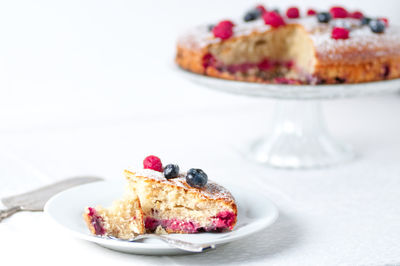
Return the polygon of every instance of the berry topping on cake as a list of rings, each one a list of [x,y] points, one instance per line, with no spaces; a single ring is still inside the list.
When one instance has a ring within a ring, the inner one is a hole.
[[[389,22],[388,18],[380,18],[378,19],[384,22],[386,27],[387,27],[389,26]]]
[[[192,187],[196,188],[200,188],[204,187],[207,184],[208,178],[207,174],[206,173],[205,174],[203,170],[199,169],[191,168],[187,173],[186,178],[186,182]]]
[[[280,14],[274,11],[270,12],[267,12],[263,14],[263,18],[266,25],[269,25],[275,28],[278,27],[286,25],[283,19],[280,15]]]
[[[208,31],[212,31],[215,26],[214,24],[209,24],[207,27]]]
[[[262,5],[257,5],[256,8],[258,10],[262,13],[260,14],[263,14],[267,12],[266,8]]]
[[[154,170],[160,172],[164,171],[163,170],[162,164],[161,160],[157,156],[151,155],[145,158],[143,162],[143,168],[145,169],[149,169]]]
[[[287,17],[293,19],[298,18],[300,17],[300,13],[298,8],[296,7],[291,7],[287,9],[286,14]]]
[[[388,21],[380,16],[370,16],[359,8],[353,9],[336,5],[331,8],[318,10],[317,8],[302,10],[294,6],[287,9],[274,10],[274,6],[268,6],[268,12],[263,6],[253,7],[238,21],[232,21],[236,24],[222,22],[213,29],[215,39],[207,29],[207,25],[193,28],[179,38],[176,57],[177,64],[182,68],[200,75],[236,81],[242,81],[264,83],[313,84],[311,85],[326,84],[357,83],[375,81],[386,79],[400,78],[400,27],[394,25],[388,26]],[[385,64],[391,68],[387,75],[382,75]],[[285,66],[288,61],[293,63],[292,67]]]
[[[313,9],[308,9],[307,12],[307,16],[312,16],[317,14],[317,12]]]
[[[334,18],[346,18],[348,17],[348,13],[347,10],[342,7],[336,6],[334,7],[332,7],[329,12],[330,12],[330,13],[333,19]]]
[[[372,32],[377,33],[384,33],[385,29],[385,24],[382,20],[378,19],[374,19],[370,21],[369,26],[372,31]]]
[[[371,20],[371,18],[367,17],[363,17],[361,20],[362,25],[369,25],[369,24]]]
[[[243,20],[246,22],[252,21],[257,19],[262,15],[262,11],[260,9],[254,8],[256,9],[253,9],[247,12],[244,17]]]
[[[320,12],[322,13],[318,13],[317,16],[318,22],[323,23],[328,23],[331,19],[331,14],[327,12]]]
[[[230,21],[229,20],[225,20],[220,22],[214,27],[212,31],[215,37],[219,38],[223,40],[229,39],[233,34],[233,28],[234,24]]]
[[[340,39],[348,39],[349,37],[349,30],[345,28],[339,27],[334,27],[332,31],[331,36],[332,38],[337,40]]]
[[[356,11],[351,13],[350,12],[349,17],[356,19],[362,19],[364,17],[363,13],[359,11]]]
[[[175,164],[169,164],[167,165],[166,165],[163,172],[166,179],[170,179],[178,177],[179,173],[179,166]]]

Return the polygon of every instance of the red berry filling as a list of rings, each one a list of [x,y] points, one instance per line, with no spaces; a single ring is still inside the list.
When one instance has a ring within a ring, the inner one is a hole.
[[[233,28],[234,24],[230,21],[229,20],[225,20],[220,22],[212,29],[214,36],[223,40],[229,39],[233,34]]]
[[[263,17],[265,24],[269,25],[273,27],[279,27],[285,25],[285,23],[283,19],[280,15],[279,13],[273,11],[271,12],[267,12],[263,14]]]
[[[214,223],[215,229],[213,229],[219,231],[217,230],[228,228],[232,230],[233,229],[233,225],[235,221],[236,217],[234,213],[227,211],[221,211],[214,217],[215,219]]]
[[[202,60],[202,64],[204,68],[206,68],[211,66],[211,67],[216,65],[217,61],[214,56],[210,53],[208,53],[204,55]]]
[[[345,28],[340,27],[336,27],[334,28],[333,29],[331,35],[332,38],[337,40],[340,39],[348,39],[349,37],[349,30]]]
[[[223,231],[227,229],[232,230],[236,217],[234,213],[227,211],[221,211],[214,217],[212,217],[212,225],[209,227],[201,227],[196,223],[191,221],[175,219],[159,219],[148,217],[145,220],[145,228],[150,231],[154,231],[160,224],[166,231],[183,232],[189,233],[206,232],[218,232]]]
[[[264,59],[264,60],[260,62],[257,66],[260,70],[264,71],[266,70],[270,70],[274,65],[275,64],[271,63],[272,62],[266,59]]]
[[[307,16],[311,16],[316,15],[316,11],[313,9],[308,9],[307,12]]]
[[[346,18],[348,17],[348,13],[347,10],[342,7],[335,6],[337,7],[333,7],[330,9],[330,13],[333,18]]]
[[[149,169],[161,172],[163,171],[162,163],[160,159],[160,158],[156,157],[158,156],[151,155],[145,158],[143,162],[143,168],[145,169]]]
[[[90,221],[95,231],[95,234],[98,235],[103,235],[105,234],[105,230],[103,226],[103,218],[100,216],[98,216],[96,210],[93,208],[89,207],[88,209],[89,211],[88,215],[91,219]]]
[[[296,7],[290,7],[286,12],[286,16],[289,18],[293,19],[298,18],[300,17],[300,13],[298,8]]]
[[[349,17],[356,19],[362,19],[364,17],[363,13],[359,11],[356,11],[351,13],[350,12]]]

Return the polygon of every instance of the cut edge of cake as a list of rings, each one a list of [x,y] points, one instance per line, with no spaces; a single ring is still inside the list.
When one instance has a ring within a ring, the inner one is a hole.
[[[129,196],[125,195],[122,199],[114,201],[111,207],[105,208],[101,206],[91,207],[87,207],[83,213],[83,217],[88,227],[92,234],[103,236],[111,236],[122,239],[130,239],[138,235],[143,234],[146,232],[144,225],[144,216],[138,196]]]

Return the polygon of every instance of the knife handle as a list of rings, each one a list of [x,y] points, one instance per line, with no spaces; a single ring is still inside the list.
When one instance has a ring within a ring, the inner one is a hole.
[[[9,217],[17,212],[21,211],[22,210],[20,206],[15,206],[17,207],[8,208],[10,209],[0,210],[0,222],[4,219],[8,217]]]

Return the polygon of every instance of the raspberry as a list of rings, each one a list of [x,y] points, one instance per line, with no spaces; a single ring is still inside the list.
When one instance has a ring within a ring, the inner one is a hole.
[[[334,39],[348,39],[349,37],[349,33],[350,31],[348,29],[339,27],[334,27],[332,31],[331,37]]]
[[[308,9],[307,12],[307,16],[311,16],[316,15],[316,11],[313,9]]]
[[[364,17],[363,13],[359,11],[356,11],[351,13],[348,15],[352,18],[357,19],[362,19]]]
[[[220,22],[216,25],[218,26],[223,27],[231,27],[231,29],[234,25],[234,23],[228,20],[225,20]]]
[[[260,62],[257,66],[260,70],[268,70],[273,67],[273,63],[272,65],[270,61],[269,63],[269,60],[265,59],[264,60]]]
[[[267,12],[266,8],[262,5],[257,5],[256,8],[257,9],[262,13],[260,14],[263,14]]]
[[[348,13],[347,10],[342,7],[341,7],[335,6],[337,7],[332,7],[329,11],[333,18],[344,18],[348,17]]]
[[[150,169],[160,172],[164,171],[163,170],[162,163],[160,159],[160,158],[156,157],[158,156],[151,155],[145,158],[143,162],[143,168],[146,169]]]
[[[389,25],[389,20],[386,18],[380,18],[378,19],[384,22],[386,27],[390,26]]]
[[[299,9],[296,7],[290,7],[286,12],[286,16],[289,18],[293,19],[295,18],[299,18],[300,14],[299,16]]]
[[[217,61],[214,56],[210,53],[208,53],[204,55],[202,59],[202,64],[204,68],[210,67],[211,65],[211,67],[216,65]]]
[[[265,24],[269,25],[273,27],[277,27],[285,25],[285,23],[283,19],[280,15],[279,13],[272,11],[274,12],[266,12],[264,15],[263,13],[263,17]]]
[[[229,39],[233,34],[233,29],[232,29],[234,25],[231,21],[227,20],[219,22],[215,27],[214,27],[212,31],[215,37],[221,38],[222,40]]]

